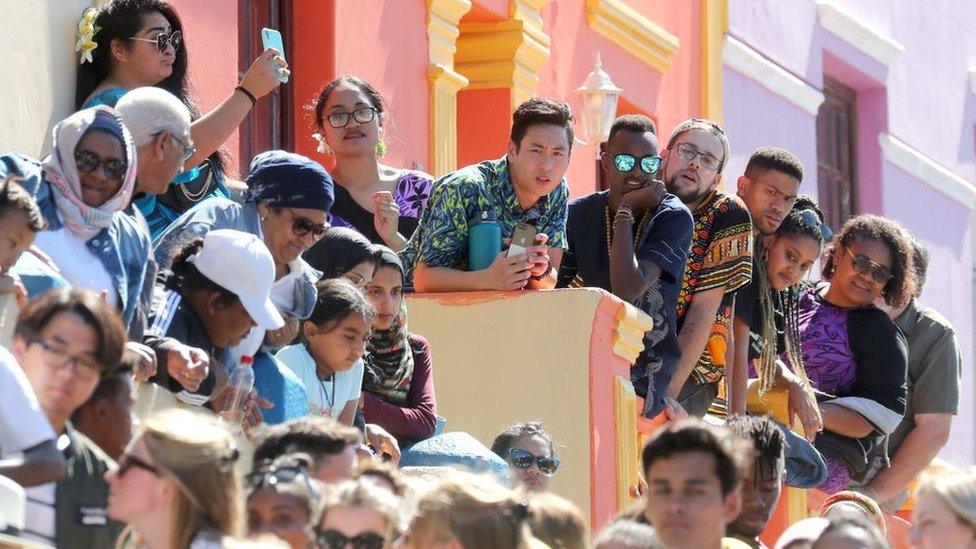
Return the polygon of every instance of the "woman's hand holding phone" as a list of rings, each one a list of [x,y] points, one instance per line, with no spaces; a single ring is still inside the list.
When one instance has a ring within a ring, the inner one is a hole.
[[[268,94],[280,85],[279,75],[290,75],[288,64],[278,51],[269,48],[256,58],[244,76],[240,84],[258,99]]]

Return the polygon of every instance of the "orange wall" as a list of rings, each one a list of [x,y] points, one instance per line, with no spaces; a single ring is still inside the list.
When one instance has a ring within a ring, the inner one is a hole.
[[[312,2],[293,2],[293,17],[294,23],[291,34],[293,41],[291,60],[292,72],[291,83],[295,105],[293,113],[294,140],[296,152],[323,160],[323,155],[315,151],[317,144],[311,137],[314,126],[314,114],[305,110],[304,106],[313,101],[324,84],[333,78],[335,71],[335,14],[336,4],[334,0],[319,0]]]
[[[458,119],[457,124],[458,138],[457,163],[459,167],[479,162],[488,158],[498,158],[505,154],[509,140],[511,121],[511,93],[509,89],[480,89],[478,90],[464,90],[458,93],[457,100]]]
[[[427,78],[427,16],[424,2],[333,0],[294,2],[292,61],[296,150],[331,165],[329,158],[314,151],[309,117],[303,108],[329,79],[340,74],[355,74],[375,84],[387,100],[388,116],[384,134],[389,149],[383,162],[399,167],[426,166],[429,162],[429,86]],[[663,141],[676,123],[699,113],[700,81],[700,1],[676,2],[665,0],[630,0],[628,4],[675,36],[682,42],[670,68],[663,73],[645,64],[591,29],[586,20],[585,0],[553,0],[542,9],[544,29],[551,39],[551,57],[539,70],[538,95],[565,100],[579,113],[580,102],[576,91],[592,68],[597,50],[601,53],[604,68],[621,89],[628,105],[620,110],[647,112],[656,118]],[[172,0],[183,17],[190,49],[191,75],[202,109],[207,111],[221,101],[237,81],[238,8],[235,0]],[[509,103],[498,90],[460,92],[458,100],[459,128],[458,166],[502,155],[510,122]],[[593,163],[596,147],[577,145],[567,174],[574,197],[595,190]],[[476,0],[465,21],[507,18],[508,0]],[[236,133],[224,147],[236,157],[237,145]]]
[[[189,58],[189,75],[200,111],[205,113],[213,109],[229,95],[238,82],[238,2],[234,0],[168,0],[176,9],[182,19]],[[239,139],[236,130],[223,146],[224,150],[230,154],[232,161],[228,163],[233,171],[238,164]]]

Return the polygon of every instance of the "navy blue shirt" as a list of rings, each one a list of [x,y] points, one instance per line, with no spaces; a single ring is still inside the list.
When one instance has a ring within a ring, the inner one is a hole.
[[[647,397],[644,416],[653,417],[663,409],[663,393],[673,374],[681,354],[676,337],[677,327],[676,313],[677,299],[691,244],[694,222],[691,212],[675,195],[667,194],[656,210],[637,220],[634,226],[640,233],[635,250],[637,261],[649,261],[661,267],[661,276],[631,303],[651,316],[654,327],[644,335],[645,348],[632,368],[632,380],[639,395]],[[598,287],[612,293],[607,235],[607,202],[609,191],[603,191],[572,200],[568,207],[567,232],[568,250],[563,260],[557,286],[562,287]]]

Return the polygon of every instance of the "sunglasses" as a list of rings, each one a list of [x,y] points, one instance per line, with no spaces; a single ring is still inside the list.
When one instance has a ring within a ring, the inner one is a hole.
[[[346,127],[352,119],[361,124],[367,123],[373,120],[378,109],[372,107],[363,107],[351,112],[333,112],[327,116],[327,121],[332,128],[338,129]]]
[[[146,42],[155,44],[158,52],[163,54],[168,46],[172,46],[175,54],[179,50],[182,44],[182,35],[181,31],[175,31],[171,33],[160,33],[153,39],[134,37],[130,37],[129,40]]]
[[[286,466],[288,467],[277,467],[268,465],[245,476],[245,485],[250,489],[255,490],[266,485],[273,488],[280,483],[287,483],[298,480],[304,483],[312,493],[317,493],[317,491],[309,480],[308,473],[304,467]]]
[[[629,154],[622,153],[613,156],[614,165],[617,171],[623,173],[627,173],[633,170],[638,163],[638,159],[634,156]],[[657,172],[662,161],[661,157],[652,155],[641,157],[639,163],[641,171],[647,174],[653,174]]]
[[[113,180],[122,180],[127,172],[127,165],[126,161],[117,159],[110,159],[104,160],[94,153],[87,150],[75,150],[74,157],[78,171],[82,173],[90,173],[95,171],[101,166],[106,177]]]
[[[852,266],[857,273],[864,275],[869,275],[871,279],[880,284],[886,284],[893,276],[889,268],[872,260],[866,256],[861,254],[855,254],[848,246],[842,246],[851,256],[851,260]]]
[[[328,224],[316,224],[304,217],[298,216],[289,208],[286,208],[291,216],[293,221],[292,232],[296,237],[303,238],[312,233],[314,240],[319,240],[330,227]]]
[[[156,476],[160,476],[160,470],[156,467],[128,453],[122,455],[118,462],[117,476],[121,478],[133,467],[145,470]]]
[[[804,210],[800,216],[800,222],[806,227],[817,230],[818,230],[826,243],[833,239],[833,233],[829,226],[826,223],[822,222],[817,214],[811,210]]]
[[[534,461],[539,469],[543,474],[551,475],[556,472],[561,461],[555,457],[537,456],[525,450],[513,448],[509,450],[509,457],[513,466],[519,469],[529,469]]]
[[[382,549],[385,541],[385,537],[372,532],[361,533],[353,537],[347,537],[339,531],[331,530],[318,530],[316,536],[319,548],[326,549],[344,549],[351,546],[354,549]]]

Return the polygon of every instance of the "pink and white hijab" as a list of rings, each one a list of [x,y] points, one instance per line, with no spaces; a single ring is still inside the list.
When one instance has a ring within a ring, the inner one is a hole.
[[[110,225],[114,214],[128,206],[133,197],[136,176],[137,154],[131,135],[111,108],[103,105],[77,111],[54,126],[52,152],[43,162],[44,179],[49,183],[59,217],[71,233],[87,241]],[[102,205],[95,207],[84,204],[80,178],[74,157],[75,150],[83,135],[93,126],[121,137],[124,144],[127,168],[122,184],[118,191]]]

